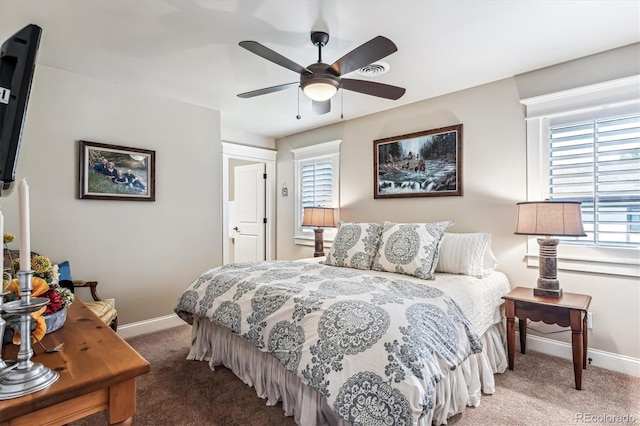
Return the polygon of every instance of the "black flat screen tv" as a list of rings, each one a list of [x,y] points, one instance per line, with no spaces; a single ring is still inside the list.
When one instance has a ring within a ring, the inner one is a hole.
[[[22,134],[36,61],[42,30],[38,25],[29,24],[6,40],[0,47],[0,197],[10,195],[15,179],[15,173]]]

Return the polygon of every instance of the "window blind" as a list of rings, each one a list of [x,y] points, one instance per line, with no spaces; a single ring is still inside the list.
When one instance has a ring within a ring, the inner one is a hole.
[[[301,199],[300,213],[302,218],[302,212],[305,207],[332,207],[333,193],[333,162],[329,159],[324,160],[312,161],[302,163],[300,171],[301,175],[300,181]]]
[[[587,237],[572,239],[563,237],[563,242],[574,242],[580,244],[593,244],[597,246],[640,247],[640,113],[622,116],[580,121],[549,126],[549,193],[552,200],[582,201],[582,214]]]

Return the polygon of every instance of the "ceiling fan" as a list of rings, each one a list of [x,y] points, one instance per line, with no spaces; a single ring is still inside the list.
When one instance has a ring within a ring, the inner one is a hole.
[[[329,33],[317,31],[311,33],[311,40],[314,46],[318,47],[318,62],[304,67],[274,51],[255,41],[243,41],[238,44],[253,53],[281,66],[300,74],[299,82],[293,82],[238,94],[239,98],[249,98],[299,86],[312,101],[312,109],[317,114],[324,114],[329,112],[331,108],[330,99],[340,88],[373,96],[394,100],[399,99],[405,92],[405,88],[364,80],[341,78],[346,74],[364,67],[389,55],[397,50],[396,45],[390,40],[382,36],[378,36],[354,49],[330,65],[322,62],[322,48],[329,42]]]

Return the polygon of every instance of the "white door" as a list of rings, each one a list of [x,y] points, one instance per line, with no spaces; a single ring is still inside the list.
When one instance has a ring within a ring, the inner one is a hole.
[[[265,233],[266,225],[264,221],[266,217],[265,212],[265,163],[258,163],[244,166],[238,166],[234,168],[234,201],[236,214],[231,227],[234,232],[232,235],[234,239],[234,253],[233,262],[239,262],[265,260]]]

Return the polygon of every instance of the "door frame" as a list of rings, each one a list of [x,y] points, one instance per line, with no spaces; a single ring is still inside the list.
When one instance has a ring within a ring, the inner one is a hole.
[[[251,161],[258,163],[264,163],[267,176],[265,183],[265,215],[267,219],[267,223],[265,231],[265,260],[275,260],[276,238],[275,230],[276,192],[276,151],[262,148],[254,147],[221,141],[222,151],[221,155],[222,163],[222,243],[223,265],[229,262],[229,201],[229,159],[237,159]]]

